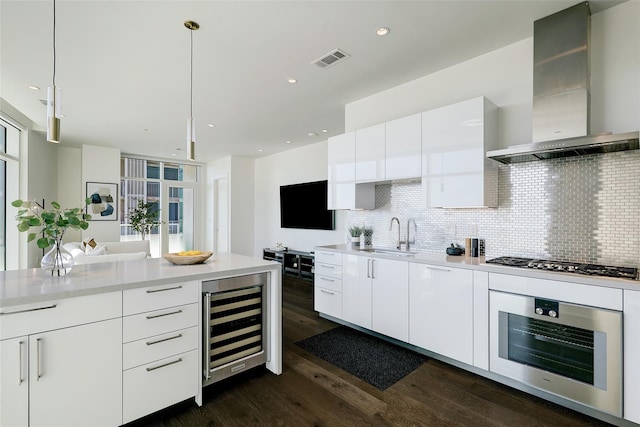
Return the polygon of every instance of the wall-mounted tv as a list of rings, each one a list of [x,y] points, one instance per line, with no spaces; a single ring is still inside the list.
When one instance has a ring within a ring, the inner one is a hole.
[[[286,228],[312,229],[325,230],[334,230],[334,210],[327,210],[327,195],[328,181],[320,181],[281,186],[280,189],[280,205],[281,227]]]

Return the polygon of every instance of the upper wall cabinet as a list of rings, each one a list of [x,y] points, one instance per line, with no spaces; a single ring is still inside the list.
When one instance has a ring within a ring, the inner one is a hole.
[[[356,170],[355,174],[357,183],[362,183],[380,181],[385,179],[385,124],[383,123],[378,125],[356,130],[355,135]]]
[[[387,122],[385,127],[386,141],[385,158],[386,180],[417,178],[421,176],[421,136],[422,132],[421,125],[421,115],[420,113]]]
[[[462,208],[467,207],[498,207],[498,168],[497,163],[485,157],[485,151],[497,148],[497,107],[490,101],[482,96],[473,99],[439,108],[422,113],[422,186],[428,207]]]
[[[333,137],[328,139],[328,209],[336,210],[339,209],[375,209],[375,188],[373,183],[369,184],[356,184],[356,156],[355,133],[354,131]]]

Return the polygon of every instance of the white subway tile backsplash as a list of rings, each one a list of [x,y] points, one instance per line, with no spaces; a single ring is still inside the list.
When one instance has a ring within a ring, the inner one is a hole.
[[[396,245],[397,229],[389,230],[391,218],[395,216],[400,219],[402,240],[407,232],[407,219],[414,218],[417,225],[414,247],[442,251],[453,242],[464,246],[464,237],[478,237],[486,239],[486,257],[509,256],[534,257],[615,265],[640,267],[640,222],[637,217],[640,210],[640,150],[505,165],[499,167],[499,207],[495,209],[436,209],[423,207],[421,182],[397,182],[376,186],[376,209],[371,211],[348,211],[345,225],[365,224],[374,228],[373,245],[389,247]]]

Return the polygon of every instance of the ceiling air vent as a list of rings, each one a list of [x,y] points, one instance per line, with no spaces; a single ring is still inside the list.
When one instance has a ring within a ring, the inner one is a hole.
[[[314,64],[321,68],[326,68],[333,65],[351,56],[343,51],[339,49],[335,49],[335,50],[312,62]]]

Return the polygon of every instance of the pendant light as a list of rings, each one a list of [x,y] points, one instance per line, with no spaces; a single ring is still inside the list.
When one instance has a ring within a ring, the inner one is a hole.
[[[196,131],[195,120],[193,116],[193,31],[200,29],[199,28],[199,23],[189,20],[184,22],[185,27],[190,30],[190,116],[187,121],[187,156],[188,160],[195,161],[195,149]]]
[[[56,87],[56,0],[53,0],[53,71],[52,86],[48,86],[47,97],[47,141],[53,143],[60,143],[60,122],[61,112],[60,89]]]

